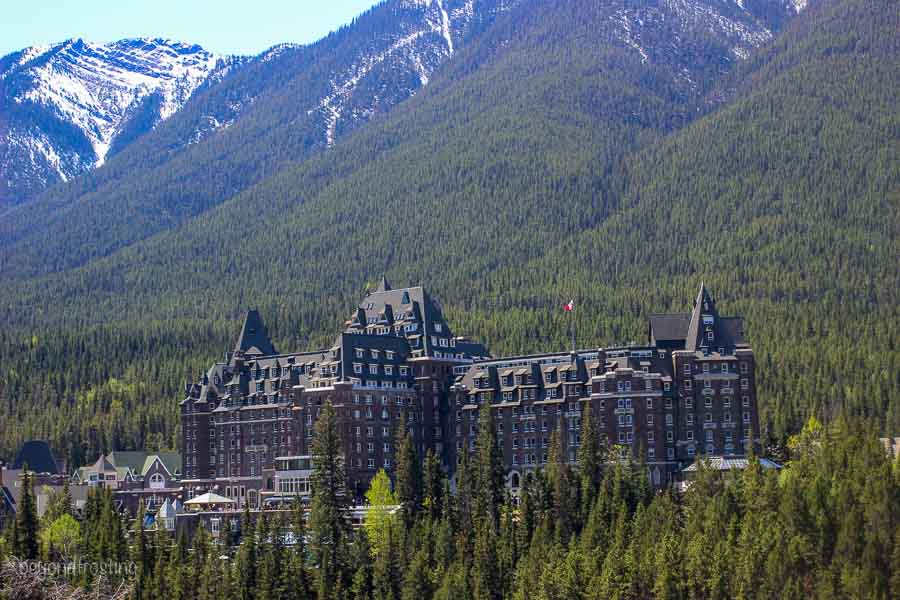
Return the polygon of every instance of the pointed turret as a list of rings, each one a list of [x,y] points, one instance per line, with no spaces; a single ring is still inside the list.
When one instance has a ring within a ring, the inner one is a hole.
[[[392,289],[389,283],[383,274],[382,277],[376,290],[376,292],[384,292],[389,291]]]
[[[686,349],[693,351],[711,347],[717,344],[718,316],[713,299],[704,283],[701,283],[693,308],[686,338]]]
[[[273,355],[277,353],[269,338],[267,330],[257,310],[252,309],[247,311],[239,337],[234,348],[235,353],[240,352],[249,355],[263,355],[261,356]]]

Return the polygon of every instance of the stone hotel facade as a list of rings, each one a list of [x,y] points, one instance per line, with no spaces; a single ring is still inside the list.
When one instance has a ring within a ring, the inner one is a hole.
[[[421,456],[431,448],[442,460],[451,476],[461,452],[474,447],[479,410],[491,407],[504,458],[508,485],[515,490],[525,472],[546,463],[550,436],[558,426],[570,460],[576,461],[583,409],[587,403],[604,441],[622,453],[644,454],[653,483],[665,484],[699,455],[742,456],[752,432],[758,431],[753,352],[744,340],[740,317],[721,317],[708,290],[702,285],[690,313],[650,316],[647,344],[494,359],[481,344],[453,335],[437,301],[421,287],[393,289],[383,277],[378,289],[364,298],[330,348],[311,352],[281,353],[274,348],[259,313],[249,310],[234,349],[206,372],[198,382],[187,384],[181,407],[184,485],[189,498],[210,489],[253,506],[288,495],[307,493],[311,467],[310,448],[316,419],[323,405],[330,401],[338,413],[351,492],[360,497],[379,468],[392,471],[395,430],[406,425]]]

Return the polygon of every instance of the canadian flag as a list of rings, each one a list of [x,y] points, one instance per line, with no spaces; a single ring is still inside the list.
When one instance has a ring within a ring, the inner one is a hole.
[[[570,312],[574,310],[574,300],[570,300],[569,302],[564,305],[564,309],[566,312]]]

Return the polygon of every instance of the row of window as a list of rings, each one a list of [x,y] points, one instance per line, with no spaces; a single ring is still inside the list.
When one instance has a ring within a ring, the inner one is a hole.
[[[388,364],[382,365],[375,363],[367,364],[369,374],[377,375],[383,372],[386,375],[394,375],[394,366]],[[359,363],[353,363],[353,369],[355,374],[362,374],[365,370],[366,365]],[[408,376],[408,367],[404,366],[398,366],[398,372],[400,376]]]

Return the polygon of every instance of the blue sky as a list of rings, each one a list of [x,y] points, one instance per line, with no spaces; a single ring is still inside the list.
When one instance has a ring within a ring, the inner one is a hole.
[[[375,4],[377,0],[53,0],[6,1],[0,13],[0,56],[32,45],[47,44],[80,37],[90,41],[103,42],[133,37],[160,37],[198,44],[211,51],[223,54],[254,54],[280,42],[307,43],[317,40]]]

